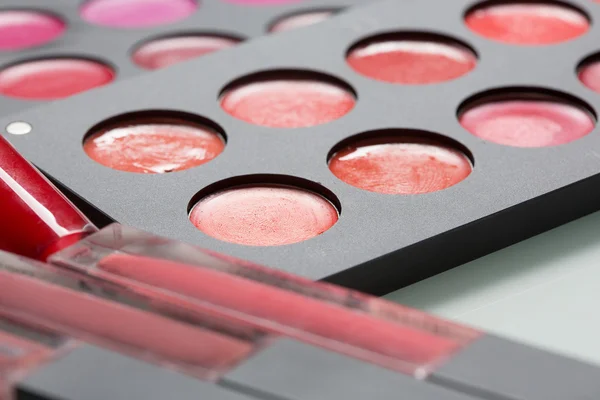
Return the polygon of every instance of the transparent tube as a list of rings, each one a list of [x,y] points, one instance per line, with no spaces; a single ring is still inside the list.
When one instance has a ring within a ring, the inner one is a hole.
[[[138,294],[159,296],[163,303],[171,303],[190,311],[222,315],[265,331],[293,338],[390,368],[422,377],[448,357],[479,336],[479,332],[393,303],[332,285],[314,282],[271,270],[195,247],[115,224],[50,257],[50,262],[121,285]]]

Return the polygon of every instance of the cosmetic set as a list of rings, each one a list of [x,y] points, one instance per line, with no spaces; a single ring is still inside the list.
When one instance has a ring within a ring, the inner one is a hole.
[[[77,400],[110,398],[123,399],[139,398],[282,399],[331,399],[396,398],[399,394],[417,399],[445,400],[594,398],[600,391],[596,367],[480,332],[351,290],[298,277],[114,223],[99,230],[5,140],[0,138],[0,209],[18,223],[0,235],[0,379],[5,399]],[[29,231],[38,233],[29,237],[20,233]]]
[[[310,0],[299,2],[292,0],[94,0],[59,0],[50,2],[43,0],[3,0],[0,4],[0,109],[6,114],[109,84],[116,81],[234,46],[250,38],[317,23],[361,1],[355,0]]]
[[[227,51],[219,52],[1,119],[5,137],[30,161],[72,194],[72,198],[96,211],[102,226],[111,221],[315,280],[322,280],[373,294],[383,294],[438,273],[597,210],[600,204],[597,111],[600,107],[596,58],[600,4],[590,0],[535,2],[456,0],[451,2],[425,1],[391,1],[356,7],[319,24],[255,39]]]

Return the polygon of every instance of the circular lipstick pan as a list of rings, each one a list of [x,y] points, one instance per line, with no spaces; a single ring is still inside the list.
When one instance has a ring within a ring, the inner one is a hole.
[[[66,58],[60,58],[32,60],[6,67],[0,71],[0,94],[8,97],[35,100],[50,100],[64,98],[91,89],[105,85],[113,81],[115,77],[115,71],[107,65],[90,59]]]
[[[588,88],[596,92],[596,93],[600,93],[600,54],[596,54],[586,58],[580,63],[577,70],[578,79]]]
[[[578,37],[586,33],[590,27],[590,19],[584,12],[570,5],[556,1],[537,2],[533,1],[494,1],[482,2],[470,9],[465,16],[465,23],[469,29],[483,37],[500,42],[518,45],[549,45],[564,42]]]
[[[296,128],[309,127],[323,124],[333,121],[342,117],[354,108],[356,101],[356,95],[353,89],[346,83],[336,78],[323,74],[307,71],[288,71],[284,70],[257,73],[239,79],[227,85],[220,95],[220,104],[224,111],[236,118],[255,125],[277,128]]]
[[[479,94],[466,101],[459,107],[458,118],[461,125],[471,134],[487,141],[502,145],[526,148],[536,148],[563,145],[581,138],[589,134],[594,128],[596,124],[596,115],[592,108],[584,102],[572,96],[558,92],[541,89],[516,89],[508,88]]]
[[[83,149],[90,158],[102,165],[120,171],[149,174],[158,174],[185,170],[207,163],[223,152],[226,143],[224,131],[212,122],[196,116],[179,113],[145,111],[116,117],[99,124],[90,130],[83,140]]]
[[[261,177],[250,178],[250,183],[226,186],[221,182],[200,192],[190,203],[189,218],[194,226],[207,235],[222,241],[249,246],[278,246],[298,243],[318,236],[331,228],[338,221],[340,212],[339,202],[326,189],[311,183],[310,188],[300,179],[289,177],[279,177],[273,180],[258,182]]]
[[[181,20],[189,16],[196,11],[199,3],[195,0],[88,0],[80,7],[80,15],[82,19],[92,24],[116,28],[144,28],[151,27],[173,23]]]
[[[423,194],[444,190],[461,182],[469,176],[473,169],[472,155],[465,147],[446,137],[428,132],[404,129],[387,129],[385,130],[368,132],[351,137],[337,144],[329,153],[328,164],[330,171],[339,179],[348,184],[363,190],[384,194],[404,195]]]
[[[152,40],[145,43],[138,47],[132,54],[132,59],[136,65],[147,70],[156,70],[195,58],[216,51],[234,46],[242,40],[225,36],[196,34],[198,35],[186,35],[165,37]]]
[[[65,23],[58,17],[43,12],[27,10],[4,10],[0,12],[0,51],[9,51],[20,50],[40,46],[46,44],[55,40],[64,34],[67,28]]]
[[[441,35],[413,32],[399,32],[374,36],[360,41],[351,47],[347,53],[346,60],[349,66],[356,72],[364,76],[380,81],[397,84],[418,85],[439,83],[453,80],[459,78],[473,70],[477,64],[477,55],[469,46],[459,41]]]
[[[313,25],[328,19],[340,10],[312,10],[296,13],[280,18],[273,23],[268,30],[271,33],[287,31],[307,26]]]

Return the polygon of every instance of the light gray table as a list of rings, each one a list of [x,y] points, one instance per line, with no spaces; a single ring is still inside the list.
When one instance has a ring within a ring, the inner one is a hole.
[[[420,309],[491,332],[586,361],[600,364],[600,212],[589,216],[426,280],[390,294],[387,299]]]

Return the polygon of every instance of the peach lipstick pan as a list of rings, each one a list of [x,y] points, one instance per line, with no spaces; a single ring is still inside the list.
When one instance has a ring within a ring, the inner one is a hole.
[[[194,395],[214,399],[261,399],[318,400],[379,398],[394,400],[401,393],[418,400],[539,400],[596,397],[600,392],[596,367],[493,336],[392,303],[334,285],[312,281],[117,224],[97,230],[56,188],[4,140],[0,138],[0,191],[2,218],[10,216],[16,230],[1,231],[0,249],[18,253],[0,252],[0,381],[7,398],[55,400],[116,398],[189,398]],[[65,349],[63,335],[83,341]],[[21,233],[39,231],[37,236],[23,237]]]
[[[600,108],[597,38],[600,4],[591,0],[531,1],[424,0],[420,1],[391,1],[356,7],[319,24],[272,35],[229,49],[2,119],[3,134],[23,155],[73,194],[72,198],[96,209],[105,221],[112,221],[317,280],[323,280],[374,294],[385,294],[600,209],[600,173],[597,113]]]

